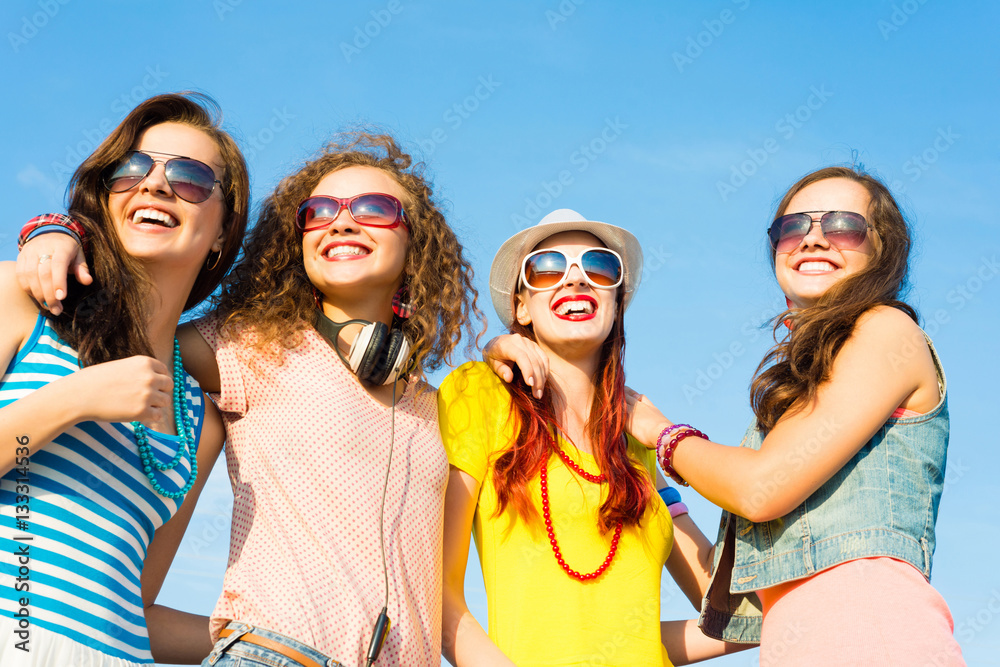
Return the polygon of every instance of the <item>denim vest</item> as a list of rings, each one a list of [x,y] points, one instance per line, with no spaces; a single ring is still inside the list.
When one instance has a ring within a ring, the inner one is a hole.
[[[935,525],[944,480],[949,429],[945,376],[935,348],[925,335],[936,369],[940,393],[939,404],[923,415],[889,419],[863,448],[840,470],[787,516],[758,524],[724,511],[715,551],[712,581],[703,602],[699,624],[707,635],[732,642],[759,643],[761,634],[762,608],[754,591],[810,576],[841,563],[860,558],[889,556],[912,564],[929,580],[935,543]],[[759,449],[765,436],[752,423],[740,446]],[[817,448],[821,446],[825,436],[822,428],[815,436]]]

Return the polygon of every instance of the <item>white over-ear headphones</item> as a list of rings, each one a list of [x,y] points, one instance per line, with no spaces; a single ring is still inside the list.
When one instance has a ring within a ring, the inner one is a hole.
[[[321,312],[317,311],[316,329],[330,344],[344,363],[363,383],[374,386],[390,384],[404,376],[410,367],[411,345],[401,329],[389,327],[382,322],[369,322],[365,320],[352,320],[342,323],[334,322]],[[361,330],[355,338],[346,357],[337,344],[337,338],[341,330],[348,325],[362,325]]]

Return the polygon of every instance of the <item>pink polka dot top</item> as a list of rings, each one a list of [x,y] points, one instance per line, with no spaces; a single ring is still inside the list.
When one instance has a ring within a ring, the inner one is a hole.
[[[218,337],[214,317],[195,321],[196,328],[216,352],[222,392],[212,395],[223,415],[227,433],[226,457],[234,498],[229,558],[221,596],[212,615],[212,640],[228,621],[236,620],[288,635],[347,665],[361,664],[377,617],[384,603],[385,587],[379,536],[382,493],[389,453],[391,410],[370,396],[316,331],[309,327],[300,346],[286,352],[280,366],[250,347],[246,333],[237,342]],[[394,450],[385,505],[385,543],[389,585],[388,612],[392,625],[378,665],[440,665],[443,507],[449,464],[439,436],[435,391],[428,386],[419,394],[411,383],[396,406]]]

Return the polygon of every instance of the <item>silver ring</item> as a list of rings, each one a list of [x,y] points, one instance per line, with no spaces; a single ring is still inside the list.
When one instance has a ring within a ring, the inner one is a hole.
[[[49,254],[42,254],[44,255],[40,255],[38,260],[38,264],[41,264],[52,259],[53,256]]]

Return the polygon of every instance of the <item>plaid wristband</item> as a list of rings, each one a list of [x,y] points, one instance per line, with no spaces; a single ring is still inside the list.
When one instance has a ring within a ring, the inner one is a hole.
[[[62,214],[45,214],[34,217],[23,226],[18,237],[18,247],[19,253],[23,248],[24,244],[31,239],[39,235],[50,232],[58,232],[65,233],[71,236],[82,246],[86,247],[86,232],[81,224],[69,216]]]

